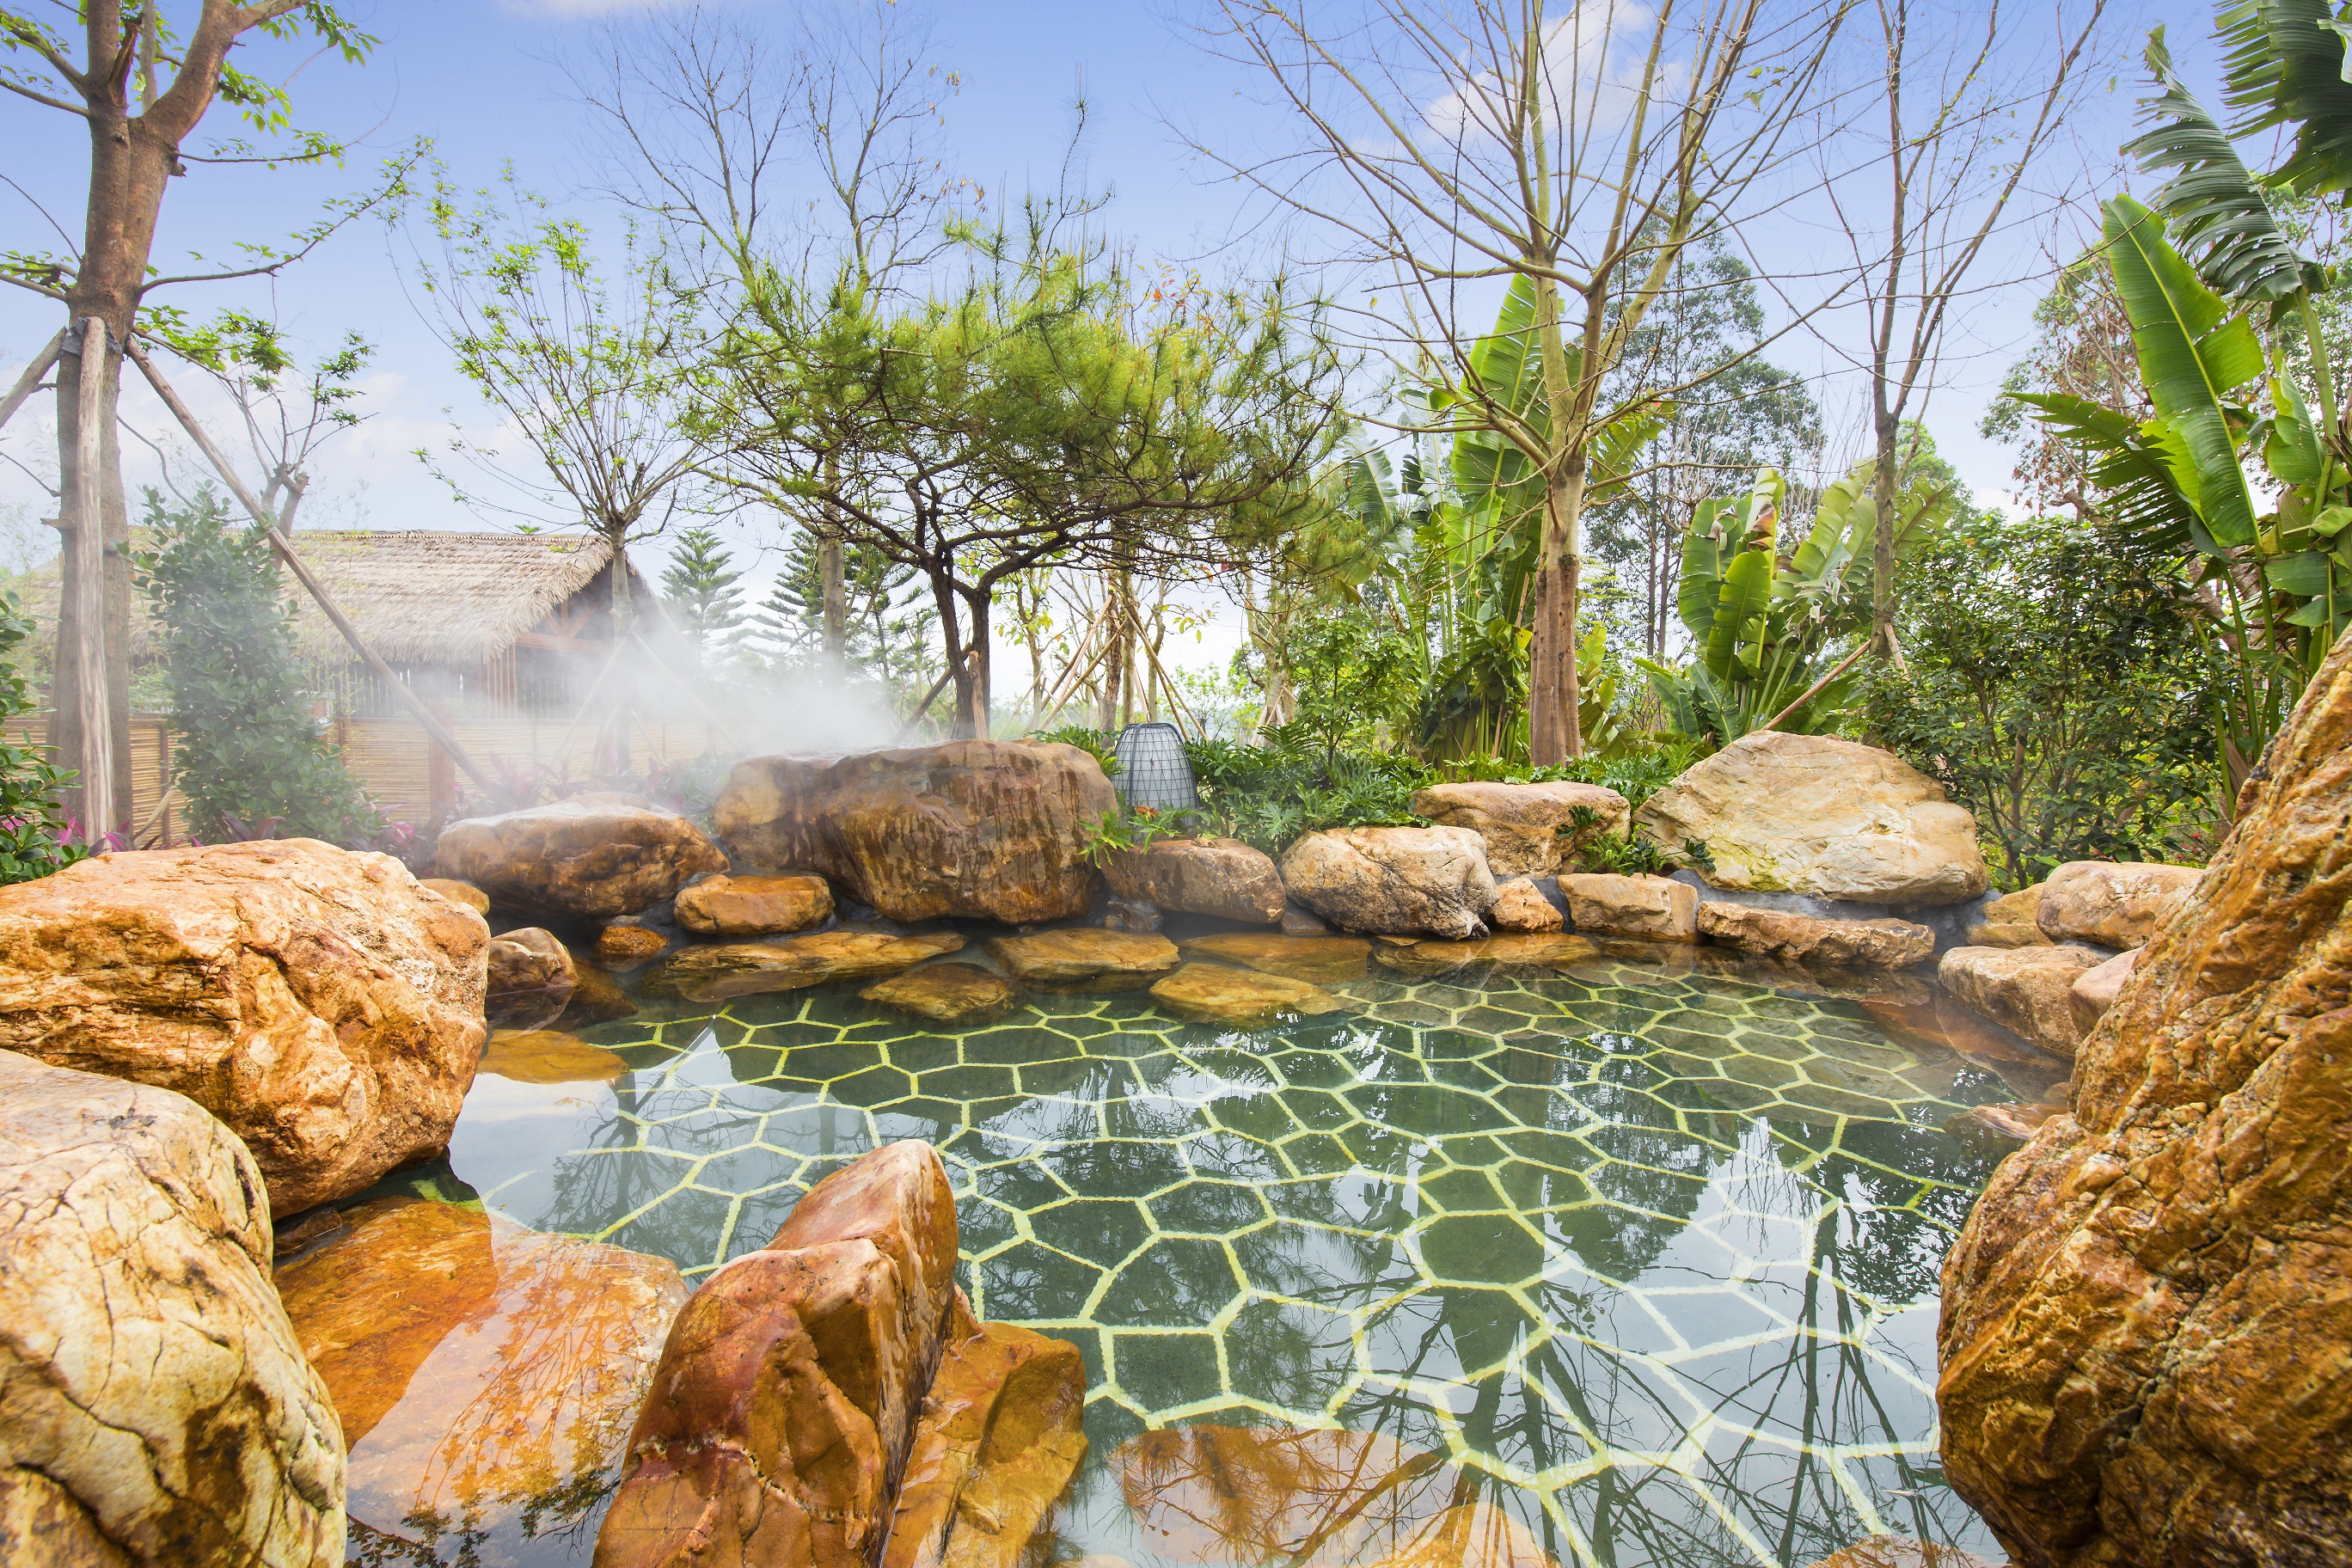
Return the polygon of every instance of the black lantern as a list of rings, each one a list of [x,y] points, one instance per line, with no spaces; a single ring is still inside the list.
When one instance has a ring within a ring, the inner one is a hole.
[[[1181,733],[1171,723],[1154,721],[1129,725],[1121,733],[1113,752],[1119,769],[1113,778],[1119,797],[1129,809],[1148,808],[1161,812],[1196,809],[1199,803],[1193,773],[1183,750]]]

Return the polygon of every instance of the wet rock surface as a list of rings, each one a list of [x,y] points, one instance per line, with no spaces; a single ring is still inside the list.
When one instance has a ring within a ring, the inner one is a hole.
[[[616,1081],[630,1070],[625,1058],[566,1033],[553,1030],[498,1030],[491,1035],[478,1070],[522,1083],[540,1084]]]
[[[572,957],[559,939],[543,928],[527,927],[508,931],[492,939],[488,951],[486,1011],[488,1021],[495,1028],[539,1029],[552,1024],[563,1014],[577,984]]]
[[[1691,839],[1705,840],[1716,866],[1707,879],[1721,887],[1799,893],[1901,906],[1957,904],[1982,894],[1989,882],[1971,814],[1948,799],[1941,786],[1888,752],[1836,738],[1764,731],[1736,740],[1647,799],[1633,818],[1667,851],[1680,850]]]
[[[2022,889],[1990,900],[1984,906],[1981,921],[1966,928],[1966,946],[2009,947],[2052,945],[2052,938],[2041,929],[2037,917],[2046,884],[2037,883]]]
[[[1114,852],[1106,858],[1102,872],[1112,889],[1123,898],[1150,904],[1160,910],[1196,913],[1249,923],[1273,925],[1280,922],[1287,897],[1274,861],[1260,850],[1239,840],[1228,838],[1159,839],[1141,850]]]
[[[670,939],[660,931],[639,925],[616,924],[604,927],[598,934],[594,947],[595,956],[604,963],[625,970],[640,967],[661,956],[670,945]]]
[[[646,993],[708,1003],[740,996],[793,991],[836,980],[864,979],[899,972],[928,959],[962,949],[965,938],[950,931],[898,936],[882,932],[836,930],[764,942],[690,946],[678,952],[646,981]]]
[[[1282,857],[1281,876],[1291,896],[1341,930],[1399,935],[1425,934],[1459,940],[1486,933],[1486,916],[1495,901],[1496,888],[1478,834],[1462,827],[1356,827],[1308,832],[1294,842]]]
[[[1412,978],[1433,978],[1472,967],[1521,968],[1533,970],[1561,969],[1598,958],[1602,950],[1588,938],[1571,933],[1521,933],[1499,935],[1465,942],[1426,940],[1400,946],[1382,945],[1373,954],[1381,967]]]
[[[1559,877],[1559,884],[1569,909],[1569,921],[1580,932],[1668,941],[1696,941],[1698,893],[1688,885],[1664,877],[1578,873]]]
[[[2183,904],[2203,872],[2203,868],[2151,863],[2082,861],[2060,865],[2042,886],[2042,894],[2035,908],[2035,923],[2053,942],[2084,942],[2117,949],[2143,947]]]
[[[590,795],[493,816],[459,820],[444,827],[436,850],[438,875],[473,883],[499,904],[595,921],[630,913],[669,901],[685,883],[699,874],[727,870],[727,858],[701,829],[676,812],[615,795]]]
[[[1102,884],[1087,856],[1091,832],[1118,799],[1093,757],[1072,746],[972,741],[825,759],[759,757],[737,764],[714,809],[720,838],[747,865],[811,869],[891,921],[916,921],[943,917],[981,918],[1013,925],[1079,918],[1090,910]]]
[[[675,918],[684,930],[704,936],[745,937],[792,933],[823,924],[835,911],[830,888],[820,876],[713,876],[692,884],[677,893],[674,904]]]
[[[1162,935],[1109,931],[1098,928],[1070,928],[1022,936],[992,937],[987,946],[1014,981],[1023,986],[1047,991],[1114,993],[1144,989],[1176,967],[1181,959],[1176,945]]]
[[[1361,977],[1366,973],[1372,945],[1360,937],[1330,935],[1292,935],[1250,932],[1218,932],[1187,939],[1177,945],[1185,958],[1206,958],[1326,986]]]
[[[1188,962],[1150,987],[1150,996],[1165,1011],[1188,1021],[1241,1028],[1261,1028],[1301,1018],[1342,1011],[1348,1004],[1307,982],[1282,975],[1216,963]]]
[[[1496,879],[1555,874],[1578,848],[1595,838],[1627,830],[1630,819],[1628,802],[1617,792],[1597,784],[1566,782],[1516,784],[1497,782],[1461,782],[1437,784],[1413,795],[1411,811],[1437,824],[1471,829],[1481,837],[1489,870]],[[1584,827],[1575,826],[1580,810],[1591,817]]]
[[[489,913],[490,902],[488,894],[471,883],[441,878],[419,879],[419,886],[484,915]]]
[[[2163,926],[2077,1056],[2072,1114],[2055,1116],[1996,1172],[1944,1266],[1939,1393],[1945,1462],[1954,1483],[2021,1562],[2065,1567],[2132,1563],[2323,1564],[2352,1558],[2352,638],[2339,641],[2266,756],[2234,828],[2188,905]]]
[[[339,1561],[344,1536],[344,1444],[325,1385],[308,1363],[267,1276],[273,1241],[258,1171],[237,1138],[190,1100],[163,1089],[47,1066],[15,1052],[0,1051],[0,1560],[16,1565],[324,1564]]]
[[[1895,920],[1841,921],[1713,901],[1699,903],[1696,919],[1697,932],[1711,941],[1755,955],[1838,967],[1905,968],[1934,956],[1935,932],[1927,927]]]
[[[1003,976],[974,964],[950,963],[927,964],[869,985],[859,993],[861,998],[904,1016],[944,1026],[968,1026],[992,1021],[1011,1014],[1019,1005],[1021,992]]]
[[[2070,943],[2011,949],[1958,948],[1948,951],[1937,964],[1937,977],[1944,989],[1970,1009],[2047,1051],[2074,1058],[2084,1032],[2075,1015],[2072,991],[2078,978],[2099,966],[2109,956],[2099,950]]]
[[[1566,917],[1543,893],[1530,878],[1522,877],[1499,884],[1496,904],[1488,914],[1489,924],[1499,932],[1537,932],[1559,931],[1564,928]]]
[[[101,855],[47,878],[0,889],[0,1045],[64,1066],[177,1089],[225,1121],[254,1154],[277,1211],[289,1214],[361,1190],[394,1167],[445,1149],[483,1043],[488,927],[478,913],[423,890],[397,860],[304,839]]]
[[[555,1023],[557,1027],[576,1028],[633,1016],[640,1010],[637,1004],[621,987],[613,973],[596,963],[585,952],[567,946],[566,951],[572,959],[573,988],[568,1004]]]

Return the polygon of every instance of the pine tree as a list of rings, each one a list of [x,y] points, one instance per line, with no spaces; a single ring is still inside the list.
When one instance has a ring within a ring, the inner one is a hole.
[[[920,603],[922,592],[912,567],[894,563],[872,547],[853,546],[845,552],[844,585],[848,615],[845,661],[851,673],[870,675],[887,683],[912,679],[928,666],[936,612]],[[797,668],[813,662],[822,643],[823,594],[817,541],[805,530],[794,533],[783,569],[751,624],[752,639],[780,667]]]
[[[732,568],[731,554],[715,531],[705,527],[685,530],[660,582],[672,621],[708,662],[721,659],[734,653],[744,638],[741,590],[735,585],[743,574]]]

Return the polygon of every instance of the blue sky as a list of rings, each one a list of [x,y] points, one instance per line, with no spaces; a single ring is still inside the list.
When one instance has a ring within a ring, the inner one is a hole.
[[[299,121],[366,140],[345,170],[200,170],[173,184],[156,257],[229,254],[239,239],[276,240],[313,218],[323,198],[361,186],[373,160],[416,137],[430,137],[462,182],[488,181],[503,163],[593,225],[616,230],[616,216],[583,193],[597,182],[585,119],[555,61],[620,6],[596,0],[361,0],[345,7],[383,43],[362,68],[320,59],[294,81]],[[1231,232],[1236,192],[1202,176],[1162,117],[1234,136],[1281,132],[1250,100],[1252,81],[1189,44],[1165,7],[1126,0],[966,0],[928,8],[942,57],[962,78],[949,113],[948,153],[956,172],[995,190],[1055,182],[1081,85],[1090,105],[1087,172],[1118,192],[1111,220],[1147,254],[1197,257]],[[315,526],[460,527],[472,525],[409,452],[446,439],[450,416],[478,427],[486,416],[404,297],[399,261],[378,226],[359,224],[273,285],[201,286],[180,290],[176,301],[197,315],[231,303],[269,308],[300,337],[322,346],[355,328],[380,346],[366,394],[370,422],[330,448],[307,520]],[[87,150],[80,123],[12,97],[0,102],[4,173],[23,190],[0,189],[0,237],[18,249],[55,241],[35,202],[78,232]],[[1929,419],[1939,442],[1979,490],[1997,491],[2008,478],[2008,455],[1973,434],[1985,397],[2030,331],[2032,289],[1985,300],[1969,320]],[[2203,8],[2168,0],[2115,10],[2114,66],[2070,129],[2088,157],[2108,161],[2126,131],[2136,68],[2107,92],[2149,23],[2170,22],[2175,49],[2193,73],[2208,61]],[[0,368],[9,373],[57,327],[56,307],[18,290],[0,291]],[[1817,344],[1792,338],[1774,358],[1823,380],[1832,425],[1856,406],[1853,386],[1828,374],[1832,357]],[[16,470],[0,464],[0,519],[40,516],[40,494]],[[29,409],[0,441],[0,454],[30,455],[40,436]],[[253,51],[248,65],[282,69],[296,57],[277,46]],[[788,18],[790,5],[745,0],[744,10]],[[134,422],[153,416],[135,398],[125,406]],[[2039,236],[2017,235],[2018,256],[2037,247]],[[2016,255],[1990,263],[2022,270]],[[133,460],[134,483],[152,460]]]

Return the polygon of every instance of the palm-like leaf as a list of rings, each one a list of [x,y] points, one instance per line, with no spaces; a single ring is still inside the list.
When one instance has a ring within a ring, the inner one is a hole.
[[[2225,50],[2225,102],[2242,117],[2230,128],[2240,138],[2284,126],[2294,127],[2294,147],[2286,161],[2265,176],[2265,183],[2311,196],[2352,189],[2352,81],[2347,81],[2347,25],[2334,16],[2324,0],[2240,0],[2221,12],[2217,27]]]
[[[2103,510],[2117,524],[2146,536],[2150,543],[2177,550],[2192,544],[2210,554],[2215,550],[2189,496],[2181,489],[2163,458],[2145,443],[2139,425],[2130,416],[2085,399],[2063,394],[2029,394],[2020,395],[2059,437],[2091,457],[2090,479],[2101,493]]]

